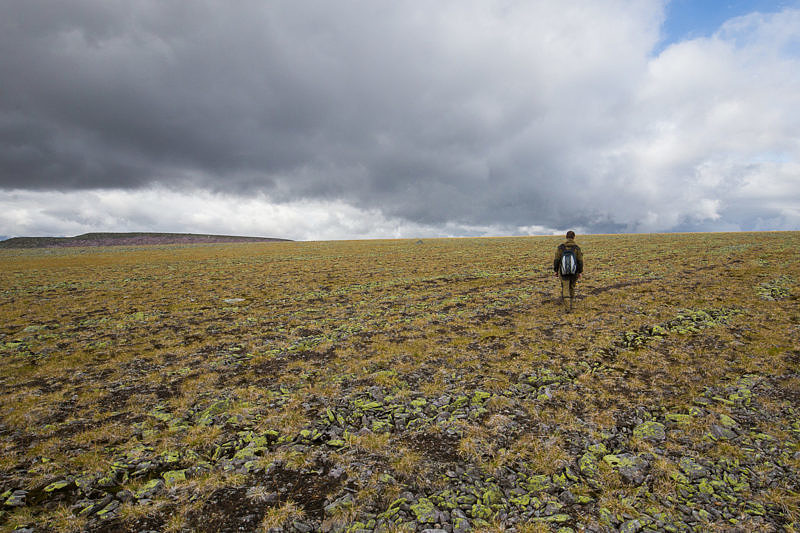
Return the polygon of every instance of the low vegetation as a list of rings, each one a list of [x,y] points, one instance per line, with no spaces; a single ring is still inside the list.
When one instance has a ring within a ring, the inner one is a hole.
[[[800,233],[578,236],[587,261],[574,311],[566,313],[551,267],[557,237],[296,243],[292,242],[0,250],[0,531],[419,531],[438,528],[448,531],[797,531],[800,527],[800,317],[798,294]]]

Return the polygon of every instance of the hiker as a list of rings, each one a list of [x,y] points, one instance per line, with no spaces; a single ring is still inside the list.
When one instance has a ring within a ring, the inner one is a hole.
[[[564,299],[565,288],[568,290],[570,301],[570,310],[572,307],[576,283],[583,270],[583,255],[581,249],[575,242],[575,232],[571,230],[566,233],[566,242],[559,245],[556,251],[553,266],[556,276],[561,278],[561,292],[562,302]]]

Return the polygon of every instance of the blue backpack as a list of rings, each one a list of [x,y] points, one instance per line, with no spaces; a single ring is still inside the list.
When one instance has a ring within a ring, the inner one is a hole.
[[[568,248],[562,245],[562,255],[560,265],[560,273],[562,276],[575,275],[578,269],[578,263],[573,248]]]

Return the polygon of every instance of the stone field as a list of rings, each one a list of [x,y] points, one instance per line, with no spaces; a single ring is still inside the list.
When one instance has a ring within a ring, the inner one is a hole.
[[[211,531],[363,532],[798,531],[800,527],[800,253],[800,232],[772,233],[577,236],[587,263],[571,313],[561,300],[551,262],[559,237],[199,244],[0,250],[0,531]]]

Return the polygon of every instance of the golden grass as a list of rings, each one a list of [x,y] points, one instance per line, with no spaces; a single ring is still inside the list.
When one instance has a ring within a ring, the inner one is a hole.
[[[588,267],[579,287],[580,300],[574,312],[565,315],[554,297],[558,289],[548,264],[559,237],[427,240],[422,245],[400,240],[322,243],[287,243],[115,249],[0,251],[0,294],[7,305],[0,306],[0,411],[5,435],[0,441],[0,471],[21,486],[47,482],[62,474],[103,473],[123,453],[144,444],[157,453],[189,449],[207,460],[217,445],[239,438],[237,432],[277,430],[286,440],[319,423],[325,407],[346,404],[376,387],[402,405],[422,395],[430,402],[443,395],[472,397],[476,390],[493,393],[479,416],[442,423],[435,431],[456,430],[455,452],[465,462],[491,472],[519,463],[536,473],[557,474],[577,460],[567,440],[574,431],[597,441],[638,408],[684,413],[709,388],[725,386],[746,373],[770,377],[783,394],[758,398],[759,407],[772,421],[753,427],[785,443],[793,439],[790,396],[800,381],[778,377],[795,373],[799,310],[795,299],[773,302],[760,299],[757,287],[774,279],[769,266],[774,250],[797,250],[799,233],[581,236]],[[364,455],[388,468],[397,481],[392,491],[415,484],[433,490],[429,459],[407,445],[397,432],[359,434],[350,428],[346,447],[330,454],[350,469],[360,469]],[[743,313],[708,330],[653,339],[637,350],[616,346],[621,334],[667,322],[684,309],[741,308]],[[677,455],[687,454],[731,408],[715,401],[687,424],[671,427],[664,448]],[[639,501],[601,461],[601,503],[618,512],[633,512]],[[264,467],[279,459],[298,471],[319,466],[312,449],[300,452],[285,443],[257,460]],[[200,427],[192,417],[222,397],[232,400],[220,422]],[[653,466],[653,492],[672,495],[672,463],[657,460]],[[519,378],[541,372],[559,379],[523,397],[514,392]],[[223,483],[245,483],[247,478],[199,478],[180,486],[201,496]],[[744,459],[742,451],[726,442],[708,445],[709,458]],[[800,264],[790,253],[781,266],[796,297]],[[147,414],[157,405],[189,427],[179,431]],[[761,494],[765,502],[796,502],[784,486]],[[623,443],[632,451],[655,452],[658,446],[640,439]],[[385,487],[368,483],[357,488],[372,502]],[[289,507],[271,519],[275,524],[293,513]],[[167,528],[182,528],[180,509]],[[134,506],[122,506],[126,517],[141,511]],[[245,298],[243,303],[227,304],[225,298]]]

